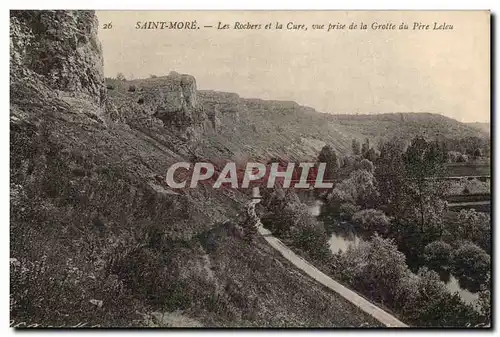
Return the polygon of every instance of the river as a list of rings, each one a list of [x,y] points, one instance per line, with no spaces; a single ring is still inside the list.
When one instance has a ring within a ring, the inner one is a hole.
[[[344,222],[343,226],[336,228],[333,233],[332,233],[328,242],[329,248],[333,253],[345,252],[351,247],[357,247],[363,240],[356,232],[353,226],[345,223]],[[445,283],[448,290],[452,293],[458,292],[462,300],[466,303],[471,304],[478,298],[478,293],[474,293],[461,287],[458,280],[453,275],[447,274],[441,276],[441,280]],[[309,204],[309,211],[313,216],[317,217],[321,215],[321,207],[323,203],[319,200],[316,200]]]

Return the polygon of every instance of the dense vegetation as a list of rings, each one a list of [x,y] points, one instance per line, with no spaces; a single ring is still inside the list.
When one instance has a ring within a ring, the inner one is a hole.
[[[450,186],[447,182],[439,179],[447,161],[446,152],[437,141],[429,141],[421,137],[415,137],[408,145],[393,139],[381,145],[378,151],[372,151],[368,141],[362,146],[354,140],[352,144],[353,154],[341,161],[339,171],[350,174],[335,186],[332,191],[323,197],[326,203],[320,217],[316,219],[307,213],[307,208],[292,191],[265,194],[263,204],[265,208],[262,217],[263,224],[300,252],[304,254],[327,272],[377,302],[393,311],[410,324],[420,326],[472,326],[489,324],[489,304],[490,242],[490,218],[488,214],[465,209],[458,213],[455,221],[449,221],[447,206],[444,198]],[[332,254],[327,248],[328,232],[345,223],[351,223],[365,239],[363,243],[342,253]],[[439,277],[442,272],[452,273],[465,285],[480,292],[478,303],[473,306],[462,302],[458,294],[450,294]],[[330,148],[325,147],[320,155],[322,161],[332,160],[334,167],[339,167],[337,157]]]

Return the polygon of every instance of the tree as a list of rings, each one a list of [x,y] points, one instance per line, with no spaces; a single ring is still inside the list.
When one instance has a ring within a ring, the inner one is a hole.
[[[126,81],[126,79],[123,73],[119,72],[116,77],[117,80],[122,81]]]
[[[362,145],[361,152],[361,156],[362,154],[363,158],[367,158],[368,151],[370,150],[370,145],[369,140],[367,137]]]
[[[450,245],[443,241],[435,241],[425,246],[424,251],[424,258],[426,262],[427,266],[434,270],[441,270],[449,266],[450,262],[452,249],[451,245]]]
[[[378,157],[377,153],[374,148],[370,148],[367,152],[365,156],[365,158],[372,162],[374,162],[376,161]]]
[[[483,250],[475,244],[466,242],[452,252],[451,259],[453,263],[453,271],[456,276],[460,278],[464,278],[468,283],[481,284],[485,282],[490,269],[490,256]]]
[[[405,171],[405,167],[403,159],[404,149],[404,143],[397,139],[393,139],[380,145],[380,155],[375,163],[375,170],[374,174],[378,184],[378,190],[380,193],[380,203],[387,205],[386,213],[395,217],[396,221],[401,217],[405,203],[404,200],[404,191],[406,183]]]
[[[478,245],[483,249],[489,252],[491,248],[491,219],[489,213],[477,212],[473,209],[463,209],[458,214],[456,223],[453,224],[453,228],[450,228],[450,231],[456,240],[468,240],[473,242]]]
[[[355,139],[353,139],[352,142],[352,151],[354,155],[360,155],[361,153],[361,146],[359,141]]]
[[[359,169],[362,169],[367,171],[371,173],[373,173],[374,169],[374,165],[373,164],[370,160],[366,159],[363,159],[359,164]]]
[[[473,156],[476,158],[482,157],[482,152],[480,148],[476,148],[473,153]]]
[[[441,236],[443,231],[442,222],[442,217],[445,210],[443,199],[447,189],[446,183],[438,177],[443,175],[446,158],[446,154],[442,151],[437,142],[427,142],[423,137],[415,137],[403,156],[406,176],[405,195],[409,198],[406,200],[408,211],[405,215],[409,221],[415,222],[419,225],[421,233],[427,230],[435,230],[437,226]]]
[[[382,211],[373,209],[367,209],[356,212],[352,217],[352,220],[355,226],[366,232],[372,233],[385,234],[389,231],[390,221],[387,217]]]
[[[491,280],[490,273],[487,274],[486,280],[481,286],[477,301],[477,306],[479,309],[483,323],[484,325],[489,325],[491,321]]]
[[[263,225],[270,230],[277,236],[290,239],[294,246],[308,253],[311,257],[323,260],[328,254],[328,246],[327,248],[328,237],[322,223],[318,221],[310,214],[307,206],[299,201],[284,203],[280,203],[275,207],[268,207],[268,211],[263,215],[261,220]]]
[[[310,217],[309,211],[306,205],[300,202],[280,202],[275,205],[270,205],[267,212],[263,215],[261,220],[263,225],[278,236],[282,236],[287,235],[291,228],[296,225],[297,222],[301,221],[305,218]]]
[[[328,243],[329,238],[322,223],[318,221],[309,214],[308,216],[304,216],[294,223],[294,224],[290,229],[290,237],[294,246],[307,252],[312,258],[322,260],[320,261],[325,261],[329,254]]]
[[[320,152],[317,160],[321,163],[326,163],[326,166],[324,178],[326,180],[333,180],[338,176],[339,162],[336,153],[331,146],[325,145]]]
[[[478,322],[479,317],[473,308],[469,305],[464,304],[457,293],[453,294],[449,293],[444,283],[440,281],[439,274],[424,267],[420,269],[416,277],[410,277],[405,279],[401,284],[401,288],[398,292],[398,300],[404,303],[403,308],[403,313],[408,322],[412,323],[417,326],[438,327],[454,326],[459,327],[465,327],[471,324]]]
[[[377,183],[372,173],[365,170],[357,170],[352,172],[349,178],[337,184],[328,197],[331,203],[339,205],[343,203],[349,203],[361,206],[363,208],[369,208],[373,206],[377,203],[378,194],[377,189]]]
[[[360,207],[348,202],[346,203],[342,203],[339,208],[340,217],[342,220],[346,220],[348,221],[352,220],[352,216],[358,211],[359,211]]]
[[[343,280],[349,283],[356,289],[367,295],[374,300],[390,304],[394,303],[394,297],[399,286],[400,280],[406,276],[409,270],[405,262],[405,258],[404,254],[398,251],[396,245],[392,239],[384,239],[375,234],[369,242],[364,242],[354,248],[349,249],[343,254],[342,259],[341,271]]]

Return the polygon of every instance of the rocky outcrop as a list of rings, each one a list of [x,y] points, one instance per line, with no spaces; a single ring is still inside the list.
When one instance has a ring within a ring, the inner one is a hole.
[[[165,128],[167,132],[174,134],[189,142],[200,140],[205,128],[206,115],[202,106],[198,101],[196,80],[193,76],[172,72],[167,76],[162,76],[153,78],[127,81],[110,80],[108,85],[114,88],[109,91],[110,100],[117,106],[118,112],[125,122],[134,127],[141,127],[151,125],[160,125]]]
[[[156,105],[154,113],[154,116],[162,120],[165,125],[181,128],[186,128],[196,122],[198,105],[197,104],[197,91],[195,78],[189,75],[175,73],[171,72],[168,76],[164,77],[158,86],[150,88],[144,87],[144,100]]]
[[[202,104],[207,117],[208,124],[206,128],[207,129],[219,134],[222,126],[227,126],[227,124],[231,124],[238,122],[240,111],[242,111],[246,108],[241,104],[241,99],[238,94],[225,92],[219,92],[208,90],[199,91],[199,100]]]
[[[106,90],[104,85],[103,64],[101,46],[97,36],[98,24],[97,19],[93,11],[64,11],[60,10],[42,11],[11,11],[10,22],[10,43],[11,81],[17,77],[28,76],[37,76],[51,89],[58,91],[67,96],[80,97],[85,96],[102,108],[106,103]]]

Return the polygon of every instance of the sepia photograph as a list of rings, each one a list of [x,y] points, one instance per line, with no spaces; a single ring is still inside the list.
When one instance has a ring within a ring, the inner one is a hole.
[[[492,13],[487,10],[424,11],[244,10],[17,10],[10,10],[9,237],[10,327],[15,329],[46,328],[306,328],[405,329],[430,328],[492,329],[492,142],[491,65]]]

